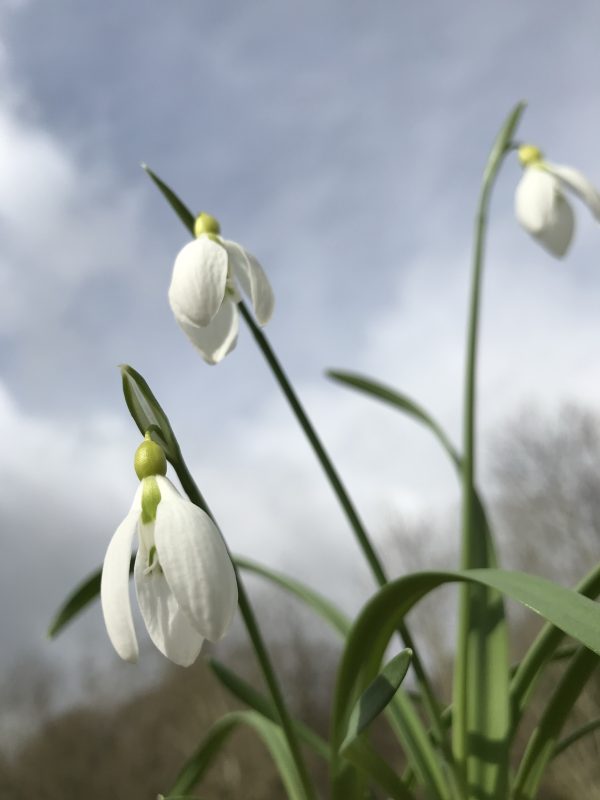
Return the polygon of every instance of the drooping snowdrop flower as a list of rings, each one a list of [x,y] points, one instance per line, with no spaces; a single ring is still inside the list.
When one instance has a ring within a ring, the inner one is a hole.
[[[600,221],[600,194],[582,173],[570,167],[550,163],[545,161],[540,150],[532,145],[521,145],[518,150],[519,158],[524,168],[524,173],[517,187],[515,199],[515,208],[517,219],[525,229],[555,256],[562,257],[566,252],[572,239],[574,228],[574,216],[570,204],[564,194],[564,189],[570,190],[585,202],[596,218]]]
[[[195,229],[196,239],[185,246],[179,253],[175,261],[169,292],[169,301],[177,322],[208,364],[217,364],[236,346],[238,330],[238,304],[241,298],[240,291],[250,298],[259,325],[265,325],[271,317],[274,306],[274,296],[268,280],[257,259],[237,243],[220,238],[220,225],[215,218],[203,212],[196,218]]]
[[[204,639],[217,642],[227,632],[237,606],[237,584],[234,570],[227,549],[217,528],[205,512],[181,496],[166,476],[166,461],[163,450],[147,436],[136,452],[134,465],[141,483],[129,512],[112,537],[105,556],[101,582],[101,603],[108,635],[118,655],[126,661],[137,661],[138,650],[129,597],[129,567],[133,542],[137,533],[138,546],[134,570],[135,589],[140,610],[150,637],[158,649],[173,662],[188,667],[198,656]]]

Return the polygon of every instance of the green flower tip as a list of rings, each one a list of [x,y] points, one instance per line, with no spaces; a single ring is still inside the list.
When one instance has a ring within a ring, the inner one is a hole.
[[[194,224],[194,233],[197,238],[204,234],[215,236],[220,234],[220,225],[216,218],[205,212],[201,212],[197,217]]]
[[[167,467],[166,457],[162,448],[152,440],[149,433],[146,433],[145,438],[141,445],[137,449],[134,458],[134,468],[137,475],[140,480],[157,475],[166,475]]]
[[[528,167],[541,164],[544,156],[538,147],[528,144],[519,145],[518,154],[521,165],[525,167]]]

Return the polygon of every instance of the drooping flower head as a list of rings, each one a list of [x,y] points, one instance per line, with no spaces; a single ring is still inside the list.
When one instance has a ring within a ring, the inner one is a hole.
[[[196,660],[204,640],[216,641],[225,636],[237,607],[237,584],[234,570],[227,549],[219,531],[206,513],[182,497],[166,476],[166,460],[162,449],[147,436],[136,452],[134,465],[141,482],[129,512],[112,537],[105,556],[101,582],[101,603],[108,635],[118,655],[126,661],[137,661],[138,649],[129,596],[129,575],[132,546],[137,534],[138,545],[134,569],[134,580],[138,604],[148,632],[156,647],[170,660],[182,666],[188,666]]]
[[[518,220],[525,229],[555,256],[562,257],[566,252],[571,242],[574,230],[574,215],[570,204],[564,194],[565,189],[570,190],[582,199],[590,209],[595,217],[600,221],[600,194],[582,173],[570,167],[554,164],[544,160],[542,152],[535,146],[524,144],[518,148],[519,159],[525,171],[517,187],[515,199],[515,211]]]
[[[201,213],[195,221],[195,240],[187,244],[179,253],[175,261],[168,297],[177,322],[208,364],[215,364],[222,360],[236,345],[238,332],[238,304],[241,298],[240,291],[251,300],[258,323],[262,326],[268,322],[273,312],[274,298],[270,284],[258,260],[240,245],[221,237],[219,222],[209,214]]]

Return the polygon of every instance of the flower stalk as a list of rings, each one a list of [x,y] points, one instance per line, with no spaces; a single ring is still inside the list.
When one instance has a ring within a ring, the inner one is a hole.
[[[492,190],[505,156],[513,148],[512,137],[524,108],[522,103],[516,106],[502,129],[490,154],[484,174],[475,223],[475,238],[467,337],[463,422],[461,569],[492,566],[495,560],[491,541],[485,539],[482,526],[478,524],[475,501],[476,443],[476,393],[477,359],[480,306],[488,214]],[[469,733],[471,728],[485,726],[492,702],[498,704],[496,725],[503,730],[504,741],[508,733],[508,704],[499,687],[486,686],[486,676],[481,674],[484,660],[490,657],[486,626],[489,625],[490,596],[487,590],[466,585],[460,588],[457,650],[454,675],[452,740],[453,752],[463,784],[469,793],[478,790],[480,784],[486,780],[482,775],[485,768],[478,760],[473,768],[478,771],[473,782],[469,765],[472,756]],[[507,763],[499,763],[499,776],[494,775],[492,780],[506,781]],[[501,681],[507,665],[500,665]],[[481,608],[486,608],[487,614],[480,615]]]
[[[302,783],[306,800],[317,800],[317,796],[304,761],[297,735],[280,686],[249,598],[246,591],[241,574],[234,561],[232,562],[237,582],[239,608],[261,670],[275,706],[282,729]],[[190,501],[200,508],[217,524],[215,519],[184,461],[180,453],[173,464],[175,471],[182,486]]]
[[[242,300],[238,306],[241,315],[251,331],[274,376],[315,453],[355,535],[360,547],[379,586],[383,586],[388,582],[388,578],[362,521],[341,479],[282,367],[266,337],[254,321]],[[420,658],[412,636],[406,623],[402,623],[397,630],[405,646],[413,651],[412,664],[434,732],[445,750],[448,741],[447,728],[442,721],[441,710],[424,666]],[[446,753],[451,758],[449,748]]]

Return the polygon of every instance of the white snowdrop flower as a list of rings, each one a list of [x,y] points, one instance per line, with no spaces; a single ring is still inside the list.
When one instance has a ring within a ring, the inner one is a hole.
[[[156,646],[168,659],[181,666],[189,666],[197,659],[204,639],[216,641],[225,636],[237,607],[237,585],[235,572],[221,534],[207,514],[182,496],[166,477],[166,461],[163,450],[147,436],[137,451],[134,464],[141,483],[129,512],[112,537],[105,556],[101,582],[101,603],[108,635],[118,655],[125,660],[135,662],[138,656],[138,646],[133,623],[129,594],[129,574],[132,545],[137,533],[138,547],[133,571],[138,604],[149,635]]]
[[[196,220],[195,227],[196,239],[185,246],[176,257],[168,295],[170,305],[178,323],[208,364],[217,364],[236,346],[238,331],[238,313],[237,305],[241,298],[240,291],[250,299],[259,325],[265,325],[271,317],[274,306],[274,296],[268,280],[258,260],[240,245],[232,241],[221,238],[217,219],[203,212]]]
[[[515,213],[520,224],[550,252],[557,257],[562,257],[566,252],[571,242],[574,230],[574,215],[570,204],[563,193],[565,189],[572,191],[584,201],[596,218],[600,221],[600,194],[582,173],[570,167],[555,164],[545,161],[540,150],[532,145],[521,145],[518,150],[519,158],[524,168],[524,173],[517,187],[515,199]]]

